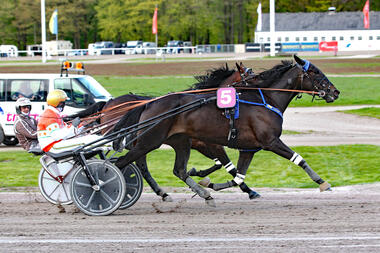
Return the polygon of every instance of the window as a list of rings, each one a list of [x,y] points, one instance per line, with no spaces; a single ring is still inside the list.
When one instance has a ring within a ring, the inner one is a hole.
[[[0,80],[0,101],[5,101],[5,80]]]
[[[281,37],[277,37],[277,41],[280,42],[281,42],[282,38]]]
[[[380,40],[380,36],[377,36],[377,40]]]
[[[289,41],[289,37],[285,37],[285,41]]]
[[[270,42],[270,37],[267,37],[267,42]]]
[[[55,89],[59,89],[64,90],[68,97],[67,103],[71,106],[78,107],[82,107],[86,106],[86,99],[88,91],[80,84],[77,80],[68,78],[63,78],[59,79],[55,79],[54,84]]]
[[[354,36],[352,36],[351,35],[350,40],[354,40]]]
[[[344,37],[342,36],[340,36],[340,40],[343,41],[344,39]]]
[[[11,100],[16,101],[18,98],[25,97],[29,98],[32,101],[46,101],[47,94],[48,88],[48,80],[9,80],[8,87],[8,100]]]
[[[295,38],[296,41],[300,41],[300,38],[298,37]]]
[[[373,40],[373,36],[369,36],[369,40]]]
[[[362,40],[362,36],[358,36],[358,40]]]
[[[335,41],[336,40],[336,36],[332,36],[332,41]]]
[[[325,37],[321,37],[321,41],[325,41],[327,39]]]
[[[260,44],[261,43],[263,42],[263,38],[261,36],[259,39]]]
[[[318,37],[314,37],[314,41],[317,42],[318,41]]]
[[[303,41],[307,41],[307,37],[303,37]]]

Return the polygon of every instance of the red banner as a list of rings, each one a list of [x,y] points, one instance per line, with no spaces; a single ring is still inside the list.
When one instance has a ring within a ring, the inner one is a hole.
[[[319,43],[319,50],[322,51],[336,51],[338,47],[338,42],[336,41],[330,41],[328,42],[324,41]]]
[[[157,34],[157,14],[158,8],[155,8],[153,19],[152,24],[152,32],[153,34]]]
[[[364,18],[363,23],[364,21],[364,28],[369,29],[370,24],[369,21],[369,0],[367,0],[364,6],[363,10]]]

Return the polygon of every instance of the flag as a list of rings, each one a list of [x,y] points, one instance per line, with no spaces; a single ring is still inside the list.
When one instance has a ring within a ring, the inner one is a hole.
[[[262,13],[261,6],[261,2],[259,2],[259,4],[257,8],[258,17],[257,28],[256,30],[259,32],[262,30]]]
[[[364,6],[363,10],[364,18],[363,23],[364,21],[364,28],[369,29],[370,24],[369,21],[369,0],[367,0]]]
[[[157,14],[158,8],[155,8],[153,19],[152,24],[152,34],[157,34]]]
[[[55,9],[50,19],[49,24],[49,29],[52,34],[58,34],[58,11],[59,10]]]

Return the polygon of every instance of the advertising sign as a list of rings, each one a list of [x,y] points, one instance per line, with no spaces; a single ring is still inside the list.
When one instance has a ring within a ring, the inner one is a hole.
[[[319,43],[319,49],[322,51],[337,51],[338,47],[338,42],[336,41],[332,41],[328,42],[324,41]]]

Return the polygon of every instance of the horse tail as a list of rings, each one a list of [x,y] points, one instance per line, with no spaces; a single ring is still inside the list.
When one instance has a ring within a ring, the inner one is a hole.
[[[143,106],[139,106],[127,112],[118,122],[114,127],[113,132],[115,132],[120,130],[123,128],[130,126],[134,124],[137,124],[143,111],[145,110],[145,105],[141,105]]]
[[[73,119],[77,117],[82,118],[89,116],[98,112],[101,111],[107,102],[103,101],[101,101],[92,105],[86,109],[81,111],[78,113],[64,117],[64,121],[68,121]]]
[[[137,107],[127,112],[118,122],[115,126],[114,125],[113,132],[121,131],[120,130],[127,127],[138,123],[141,115],[142,113],[145,109],[145,105],[144,105]],[[120,138],[113,141],[113,149],[116,150],[122,150],[123,147],[124,149],[124,145],[122,148],[121,144],[124,138]],[[133,133],[126,136],[125,137],[126,143],[130,139],[134,138],[136,135],[136,133]],[[131,148],[131,146],[129,146],[125,148]]]

